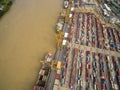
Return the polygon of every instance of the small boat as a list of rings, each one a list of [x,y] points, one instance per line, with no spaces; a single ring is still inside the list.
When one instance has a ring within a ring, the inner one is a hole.
[[[66,0],[64,2],[64,8],[68,8],[69,2]]]
[[[46,56],[45,57],[45,61],[50,62],[51,62],[53,58],[53,54],[49,52],[49,54],[48,52]]]

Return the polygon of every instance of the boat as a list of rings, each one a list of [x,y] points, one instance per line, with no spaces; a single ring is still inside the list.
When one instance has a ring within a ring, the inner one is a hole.
[[[48,80],[49,76],[51,72],[51,70],[50,66],[46,64],[42,64],[42,65],[39,72],[37,81],[33,88],[33,90],[45,90]],[[49,52],[45,55],[44,60],[46,62],[51,62],[53,59],[53,54]]]
[[[50,53],[47,53],[45,57],[45,61],[50,62],[51,62],[53,58],[53,54],[49,52]]]
[[[60,17],[59,16],[58,21],[56,25],[56,31],[59,32],[57,31],[62,31],[64,24],[64,18],[63,17]]]
[[[69,2],[66,0],[64,2],[64,8],[68,8]]]

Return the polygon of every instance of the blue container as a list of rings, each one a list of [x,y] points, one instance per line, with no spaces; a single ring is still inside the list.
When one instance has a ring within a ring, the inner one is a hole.
[[[110,90],[110,88],[107,82],[106,81],[105,79],[104,83],[106,87],[106,90]]]
[[[40,85],[39,90],[43,90],[43,89]]]
[[[75,90],[75,86],[73,85],[72,84],[72,89],[70,90]]]
[[[63,86],[65,83],[65,78],[63,78],[61,83],[62,83]]]

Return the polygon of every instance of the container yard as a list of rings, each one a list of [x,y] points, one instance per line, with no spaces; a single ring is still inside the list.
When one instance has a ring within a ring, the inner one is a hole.
[[[107,21],[107,18],[111,16],[111,11],[113,11],[109,8],[109,4],[115,2],[119,4],[120,2],[119,0],[64,0],[63,3],[63,8],[60,12],[60,15],[57,22],[55,30],[56,31],[57,49],[55,54],[51,60],[46,60],[46,59],[42,61],[45,66],[49,66],[50,70],[49,71],[49,75],[47,79],[47,83],[43,86],[38,83],[41,79],[39,75],[37,84],[34,86],[33,90],[120,90],[120,30],[119,26],[115,23],[114,24],[109,21]],[[105,13],[106,15],[107,16],[102,15],[101,12]],[[120,8],[120,5],[117,5],[116,8]],[[106,10],[108,12],[103,12]],[[41,75],[41,73],[38,74]]]
[[[106,20],[110,23],[118,25],[120,28],[120,12],[119,14],[120,10],[120,0],[97,0],[99,5],[100,5],[101,13],[103,16],[105,20]]]

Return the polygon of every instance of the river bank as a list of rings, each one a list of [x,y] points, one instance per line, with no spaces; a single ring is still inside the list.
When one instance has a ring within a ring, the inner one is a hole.
[[[13,0],[0,0],[0,17],[4,15],[10,8],[13,2]]]

